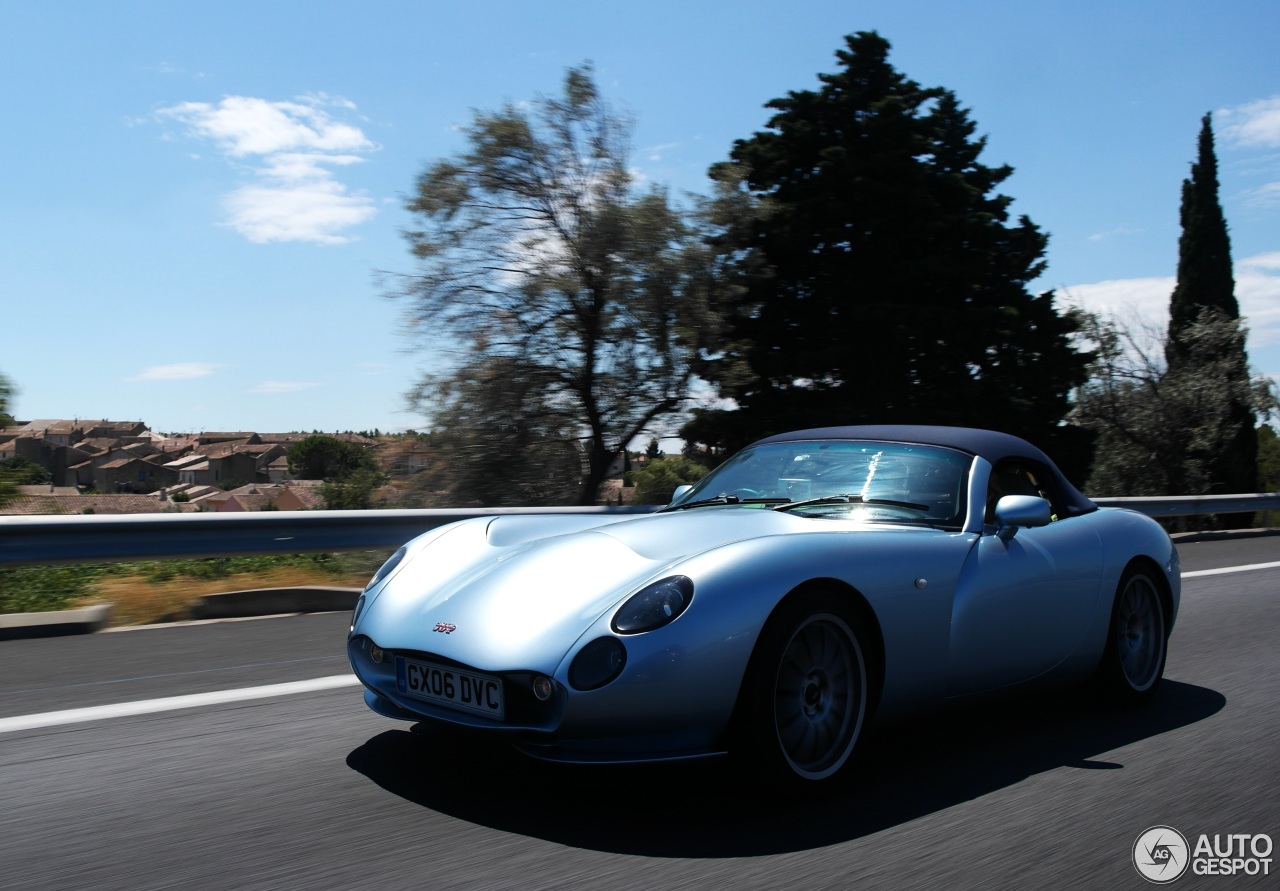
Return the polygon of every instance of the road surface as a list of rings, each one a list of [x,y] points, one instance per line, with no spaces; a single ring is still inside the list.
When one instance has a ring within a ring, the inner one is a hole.
[[[419,734],[367,711],[342,654],[348,616],[329,614],[141,629],[75,637],[0,642],[0,885],[7,889],[433,889],[467,888],[556,889],[1140,888],[1149,887],[1131,864],[1131,849],[1144,829],[1167,824],[1190,838],[1238,833],[1280,835],[1280,564],[1280,537],[1236,535],[1222,541],[1183,544],[1184,596],[1162,691],[1154,706],[1136,713],[1101,711],[1074,695],[1021,699],[892,728],[867,739],[860,781],[848,795],[816,805],[779,805],[716,763],[617,769],[555,766]],[[1183,875],[1173,888],[1277,887],[1275,869],[1268,877]]]

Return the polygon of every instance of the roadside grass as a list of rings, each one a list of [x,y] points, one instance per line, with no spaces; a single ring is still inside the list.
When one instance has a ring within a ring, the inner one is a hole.
[[[0,613],[38,612],[73,608],[98,603],[113,603],[111,625],[134,625],[188,618],[191,606],[201,595],[251,589],[312,585],[360,588],[391,552],[378,550],[348,553],[201,559],[102,564],[80,564],[37,566],[0,570]]]
[[[94,587],[92,596],[75,604],[112,603],[111,625],[135,625],[187,619],[194,601],[202,595],[265,588],[308,586],[362,587],[368,580],[368,575],[337,574],[298,567],[281,567],[271,570],[233,574],[220,579],[202,579],[178,576],[165,581],[156,581],[141,575],[111,576],[103,579]]]

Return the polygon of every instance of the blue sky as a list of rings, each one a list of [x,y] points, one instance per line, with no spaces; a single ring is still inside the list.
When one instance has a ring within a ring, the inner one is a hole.
[[[1214,112],[1224,207],[1231,229],[1239,299],[1251,326],[1250,349],[1256,371],[1280,375],[1280,9],[1275,0],[955,3],[936,0],[769,2],[750,0],[490,2],[65,2],[45,4],[0,0],[0,103],[6,126],[0,145],[0,370],[19,388],[10,410],[19,418],[81,417],[146,420],[157,431],[401,429],[425,424],[404,410],[403,394],[438,357],[411,351],[379,273],[413,271],[401,232],[413,224],[403,204],[425,164],[459,150],[471,112],[558,91],[566,68],[590,60],[606,98],[635,118],[633,165],[638,175],[679,192],[706,192],[706,168],[767,122],[764,103],[789,91],[814,88],[847,33],[876,29],[893,44],[892,64],[923,85],[953,89],[990,142],[982,160],[1017,170],[1000,190],[1051,236],[1048,270],[1036,290],[1057,289],[1060,300],[1162,324],[1175,269],[1180,182],[1188,174],[1202,114]]]

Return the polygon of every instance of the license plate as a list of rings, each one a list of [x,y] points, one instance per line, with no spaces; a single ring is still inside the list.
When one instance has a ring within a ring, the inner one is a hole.
[[[397,657],[396,662],[398,691],[405,695],[501,721],[505,715],[502,680],[498,678],[451,667]]]

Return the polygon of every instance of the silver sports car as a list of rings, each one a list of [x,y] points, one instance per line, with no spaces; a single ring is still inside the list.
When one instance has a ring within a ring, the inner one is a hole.
[[[1161,679],[1180,594],[1179,558],[1167,534],[1150,518],[1127,510],[1100,509],[1074,488],[1040,450],[1011,435],[957,427],[869,426],[814,429],[765,438],[728,460],[657,513],[646,515],[505,516],[467,520],[430,531],[400,548],[369,582],[354,612],[347,652],[372,710],[391,719],[464,725],[504,737],[526,754],[565,762],[631,762],[733,754],[783,787],[817,789],[839,782],[873,717],[880,722],[999,691],[1091,681],[1108,698],[1135,703],[1151,698]]]

